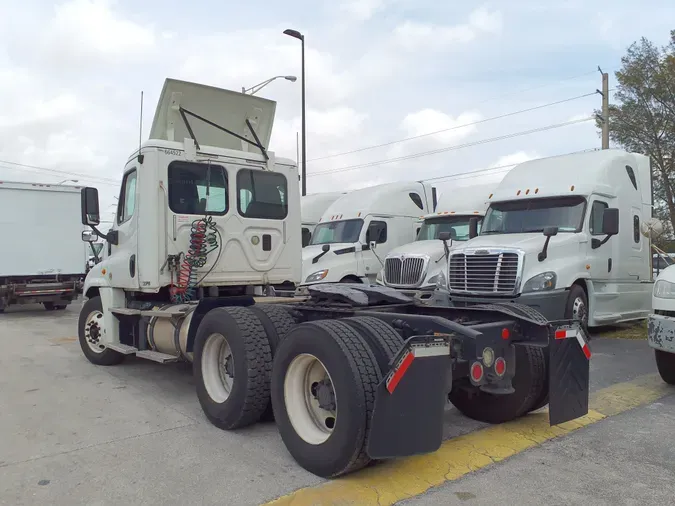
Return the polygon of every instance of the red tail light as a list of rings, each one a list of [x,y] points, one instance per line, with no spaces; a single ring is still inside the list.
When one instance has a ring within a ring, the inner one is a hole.
[[[504,375],[506,371],[506,362],[504,358],[500,357],[496,359],[494,366],[495,373],[500,377]]]
[[[472,380],[477,383],[481,381],[482,380],[484,371],[483,370],[483,366],[478,362],[474,362],[471,367],[471,372],[470,370]]]

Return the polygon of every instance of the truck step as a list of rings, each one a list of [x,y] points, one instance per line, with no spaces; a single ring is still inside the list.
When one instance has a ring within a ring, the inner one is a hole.
[[[113,344],[107,344],[106,347],[125,355],[129,355],[138,352],[138,349],[134,347],[119,343],[115,343]]]
[[[149,310],[141,310],[138,314],[145,317],[171,318],[178,316],[182,316],[186,313],[183,311],[175,311],[167,310],[169,311]]]
[[[136,352],[137,357],[161,363],[175,362],[179,359],[175,356],[171,355],[149,350],[141,350]]]
[[[113,314],[126,315],[140,315],[141,311],[137,309],[127,308],[111,308],[110,310]]]

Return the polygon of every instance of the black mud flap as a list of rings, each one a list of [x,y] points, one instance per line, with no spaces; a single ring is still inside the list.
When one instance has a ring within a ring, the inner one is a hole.
[[[432,336],[414,336],[408,339],[393,361],[394,365],[378,386],[374,410],[371,422],[367,448],[368,455],[374,459],[394,458],[432,452],[439,448],[442,442],[443,430],[443,415],[452,374],[449,342],[446,337]]]
[[[587,414],[589,405],[589,376],[591,354],[587,337],[580,325],[574,323],[566,325],[553,324],[553,333],[550,337],[549,348],[549,419],[550,425],[557,425],[578,418]]]

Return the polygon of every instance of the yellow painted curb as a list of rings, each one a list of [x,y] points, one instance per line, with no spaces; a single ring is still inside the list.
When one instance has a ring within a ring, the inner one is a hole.
[[[647,375],[628,382],[616,384],[591,394],[589,413],[584,417],[553,427],[549,426],[547,412],[543,410],[506,424],[492,426],[469,434],[445,441],[439,450],[434,453],[389,461],[342,478],[325,482],[315,487],[304,488],[265,504],[277,506],[371,505],[386,506],[422,494],[431,488],[459,478],[469,473],[505,459],[547,441],[599,421],[605,418],[654,401],[670,393],[675,393],[675,389],[662,382],[658,375]]]

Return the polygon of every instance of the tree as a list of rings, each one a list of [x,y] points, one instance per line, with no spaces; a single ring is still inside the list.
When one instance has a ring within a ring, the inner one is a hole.
[[[609,105],[609,123],[610,139],[617,145],[628,151],[644,154],[651,157],[652,163],[655,215],[664,221],[668,230],[675,230],[675,29],[670,32],[670,41],[666,46],[658,47],[644,37],[630,46],[621,61],[623,66],[615,74],[617,82],[615,99],[618,103]],[[596,123],[599,129],[603,120],[598,118]],[[595,111],[597,116],[601,116],[602,111]]]

